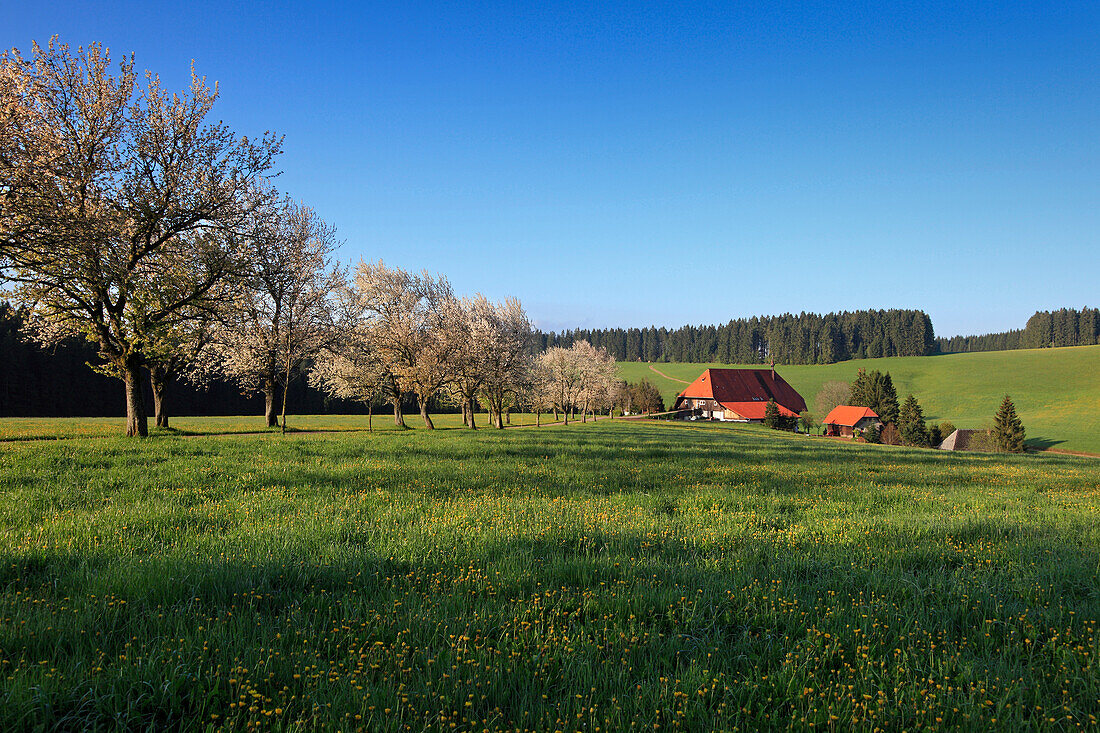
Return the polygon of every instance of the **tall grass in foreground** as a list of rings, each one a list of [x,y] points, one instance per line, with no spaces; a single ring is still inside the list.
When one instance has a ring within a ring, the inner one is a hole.
[[[74,440],[0,443],[0,728],[331,728],[372,730],[547,730],[833,728],[1060,729],[1094,725],[1100,712],[1097,634],[1100,621],[1100,462],[1060,457],[963,456],[841,444],[723,427],[606,422],[573,428],[240,437]]]

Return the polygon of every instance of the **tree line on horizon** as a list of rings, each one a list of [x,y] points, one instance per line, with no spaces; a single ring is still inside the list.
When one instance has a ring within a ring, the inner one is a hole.
[[[1068,308],[1046,311],[1036,311],[1027,322],[1025,328],[981,335],[938,338],[937,343],[940,353],[956,353],[1081,346],[1100,344],[1100,309],[1085,307],[1080,309]]]
[[[867,310],[821,314],[804,313],[734,319],[723,325],[684,326],[673,330],[665,327],[582,329],[551,332],[536,331],[536,342],[542,346],[565,345],[582,339],[606,349],[620,361],[752,364],[824,364],[856,359],[1075,346],[1100,344],[1100,309],[1087,307],[1035,312],[1023,329],[969,336],[935,337],[931,318],[921,310]]]
[[[537,345],[542,348],[570,344],[578,339],[605,348],[619,361],[718,363],[743,364],[823,364],[854,359],[899,356],[922,356],[935,353],[936,343],[931,318],[921,310],[876,309],[823,314],[806,313],[734,319],[724,325],[636,328],[580,329],[536,334]]]

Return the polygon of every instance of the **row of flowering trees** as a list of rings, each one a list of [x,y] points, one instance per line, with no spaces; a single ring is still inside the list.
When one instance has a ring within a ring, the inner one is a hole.
[[[287,386],[294,377],[307,371],[312,382],[335,396],[392,404],[399,425],[404,396],[414,394],[426,426],[431,427],[430,406],[441,398],[457,402],[471,428],[477,404],[484,404],[499,428],[508,410],[523,404],[536,410],[586,415],[614,401],[614,361],[584,342],[534,358],[531,352],[532,327],[519,302],[456,297],[445,278],[363,262],[352,273],[336,261],[337,235],[311,208],[280,194],[271,183],[283,140],[269,132],[254,140],[206,119],[219,93],[193,72],[189,90],[171,94],[148,72],[140,84],[131,56],[113,68],[109,52],[98,45],[74,51],[54,39],[25,58],[16,50],[0,54],[0,272],[11,298],[27,308],[29,333],[46,345],[79,336],[96,343],[105,371],[125,384],[128,435],[148,434],[141,382],[149,374],[157,426],[168,427],[170,385],[181,378],[201,383],[214,377],[235,379],[244,390],[264,393],[267,425],[285,424]]]

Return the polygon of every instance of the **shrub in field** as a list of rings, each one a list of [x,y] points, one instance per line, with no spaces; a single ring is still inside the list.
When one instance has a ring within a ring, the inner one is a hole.
[[[997,450],[997,445],[991,428],[985,428],[973,434],[970,438],[967,448],[968,451],[983,452],[993,452]]]
[[[806,433],[810,433],[813,428],[816,427],[816,422],[813,415],[808,411],[802,411],[799,416],[798,421],[800,425]]]

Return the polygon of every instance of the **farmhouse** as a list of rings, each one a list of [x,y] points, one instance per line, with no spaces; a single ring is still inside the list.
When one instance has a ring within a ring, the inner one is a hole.
[[[853,437],[856,430],[866,430],[873,426],[881,430],[882,425],[878,415],[868,407],[845,405],[839,405],[832,410],[823,421],[826,429],[826,435],[833,436]]]
[[[681,418],[747,422],[763,422],[767,401],[772,398],[777,403],[780,414],[789,417],[795,417],[807,407],[800,394],[772,369],[708,369],[677,396],[673,407]]]

